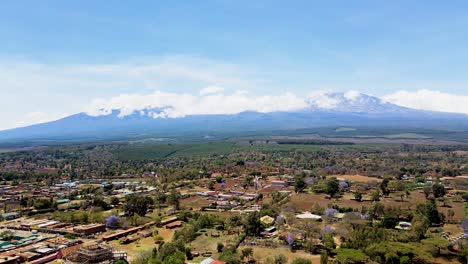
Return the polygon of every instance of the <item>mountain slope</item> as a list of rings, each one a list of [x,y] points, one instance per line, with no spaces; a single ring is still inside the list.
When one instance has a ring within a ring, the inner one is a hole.
[[[351,126],[401,127],[414,128],[451,129],[468,130],[468,116],[463,114],[456,114],[416,110],[391,104],[375,97],[359,94],[330,93],[324,96],[305,99],[309,107],[291,112],[272,112],[268,113],[250,112],[243,112],[236,114],[190,115],[179,118],[164,118],[164,112],[166,108],[150,109],[152,108],[138,109],[129,115],[121,115],[121,110],[113,110],[108,115],[92,116],[85,113],[76,114],[56,121],[3,131],[0,131],[0,141],[55,140],[98,140],[140,138],[155,136],[165,137],[187,135],[198,135],[232,133],[254,131],[288,130],[329,126]]]

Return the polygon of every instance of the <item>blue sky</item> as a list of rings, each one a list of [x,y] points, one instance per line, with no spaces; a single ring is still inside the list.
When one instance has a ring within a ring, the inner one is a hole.
[[[246,90],[252,97],[266,95],[279,96],[289,92],[303,98],[318,90],[355,91],[393,99],[397,103],[417,108],[449,111],[468,112],[466,108],[452,108],[456,99],[468,100],[468,2],[463,1],[239,1],[25,1],[0,1],[0,92],[6,112],[0,113],[0,129],[43,121],[84,110],[95,98],[108,99],[124,94],[150,94],[157,90],[166,92],[198,94],[201,89],[211,86],[223,87],[223,94]],[[439,105],[419,104],[421,94],[427,96],[427,101],[444,99]]]

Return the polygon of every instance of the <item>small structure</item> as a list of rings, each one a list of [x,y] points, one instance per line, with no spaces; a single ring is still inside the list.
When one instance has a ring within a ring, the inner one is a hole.
[[[0,264],[15,264],[20,263],[22,262],[20,256],[16,256],[12,255],[14,256],[0,256]]]
[[[90,224],[88,225],[83,225],[73,228],[73,231],[78,234],[88,236],[86,235],[91,235],[96,233],[105,232],[106,230],[106,228],[104,224]]]
[[[275,233],[276,229],[276,227],[272,226],[271,227],[265,228],[263,232],[261,232],[261,236],[266,237],[272,237],[276,235]]]
[[[266,215],[262,217],[261,216],[260,220],[263,224],[268,225],[274,224],[272,223],[276,220],[274,218],[267,215]]]
[[[171,229],[181,227],[183,225],[183,221],[178,221],[170,223],[165,226],[167,229]]]
[[[400,221],[398,225],[394,228],[402,230],[407,230],[411,229],[411,223],[402,221]]]
[[[83,246],[74,253],[69,255],[65,257],[64,263],[67,264],[97,263],[103,264],[112,263],[120,259],[126,260],[127,256],[126,252],[122,251],[115,251],[112,247],[101,244],[95,244],[93,245]]]
[[[206,259],[199,263],[202,264],[225,264],[225,262],[213,259],[213,258],[210,257]]]
[[[10,220],[15,219],[20,217],[20,214],[16,212],[8,212],[10,213],[5,213],[1,214],[1,218],[5,220]]]
[[[274,187],[286,187],[290,184],[288,182],[279,180],[275,180],[271,182],[271,186]]]
[[[152,232],[147,230],[141,230],[143,231],[139,231],[138,234],[139,237],[142,238],[150,237],[152,234]]]
[[[296,215],[296,218],[301,219],[311,219],[316,220],[318,221],[322,219],[322,217],[318,215],[313,214],[309,212],[304,212],[301,214]]]

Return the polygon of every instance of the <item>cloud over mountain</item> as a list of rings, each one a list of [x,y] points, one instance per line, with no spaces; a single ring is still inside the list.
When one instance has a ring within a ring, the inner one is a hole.
[[[437,111],[446,112],[461,113],[468,114],[468,96],[445,93],[438,91],[429,90],[425,89],[414,91],[408,91],[402,90],[382,97],[383,99],[396,104],[416,109]]]
[[[237,91],[227,94],[219,93],[220,89],[213,93],[214,90],[208,87],[209,92],[203,88],[199,96],[186,93],[175,93],[159,91],[144,95],[138,94],[125,94],[107,99],[95,99],[86,108],[86,112],[90,115],[94,116],[110,114],[114,110],[120,110],[119,116],[122,117],[144,109],[158,109],[157,113],[153,112],[145,113],[153,117],[176,118],[189,115],[212,114],[234,114],[246,111],[269,112],[298,110],[306,107],[307,105],[303,99],[291,93],[286,93],[273,96],[259,96],[251,95],[243,91]]]
[[[343,93],[324,91],[313,92],[304,98],[292,93],[285,93],[277,95],[254,95],[242,90],[226,93],[221,87],[211,86],[200,90],[198,95],[183,93],[166,92],[158,90],[148,94],[124,94],[107,99],[103,98],[93,100],[86,108],[86,113],[92,116],[109,115],[114,110],[119,110],[119,117],[127,116],[138,112],[142,115],[158,118],[178,118],[190,115],[219,114],[235,114],[246,111],[254,111],[262,113],[286,111],[299,111],[303,110],[312,111],[364,112],[371,113],[386,113],[408,111],[407,107],[422,110],[468,113],[468,97],[457,97],[453,95],[421,90],[413,93],[402,91],[385,96],[381,99],[377,97],[362,94],[356,91],[350,91]],[[420,98],[428,98],[423,100]]]

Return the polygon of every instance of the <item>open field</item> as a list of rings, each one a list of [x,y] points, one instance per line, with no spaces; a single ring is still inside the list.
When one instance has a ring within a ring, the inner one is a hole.
[[[136,258],[137,258],[140,253],[147,252],[153,249],[156,245],[153,235],[149,237],[143,238],[131,243],[127,244],[122,244],[117,240],[110,241],[109,244],[114,247],[120,249],[125,250],[128,254],[128,259],[130,262]],[[177,229],[160,228],[158,231],[158,235],[164,238],[164,241],[167,242],[171,241],[174,233]]]
[[[220,231],[212,229],[207,229],[203,234],[199,235],[196,239],[188,244],[192,251],[196,251],[202,253],[208,251],[213,252],[215,259],[218,255],[217,248],[217,243],[222,243],[224,246],[236,244],[238,240],[238,235],[228,235]],[[201,260],[205,259],[203,257],[199,257],[194,259],[194,261]],[[219,234],[219,237],[214,237],[210,234]]]

